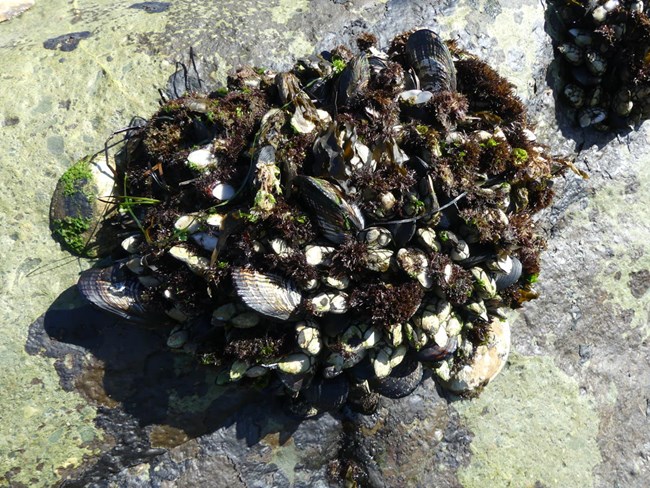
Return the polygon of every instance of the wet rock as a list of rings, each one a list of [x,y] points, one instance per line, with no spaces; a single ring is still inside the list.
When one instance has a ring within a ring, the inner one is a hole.
[[[21,14],[35,5],[35,0],[4,0],[0,5],[0,22],[6,21]]]
[[[142,10],[147,13],[160,13],[168,10],[171,4],[167,2],[147,1],[149,2],[144,2],[132,4],[129,8]]]

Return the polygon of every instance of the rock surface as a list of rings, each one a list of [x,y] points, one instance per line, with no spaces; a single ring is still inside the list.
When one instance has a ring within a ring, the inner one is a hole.
[[[39,3],[28,13],[0,26],[0,178],[5,189],[0,195],[0,280],[0,389],[0,480],[11,486],[105,486],[316,486],[342,486],[341,477],[356,477],[363,486],[550,486],[643,487],[650,485],[650,382],[648,338],[650,334],[650,165],[648,124],[619,138],[576,131],[557,113],[548,80],[553,80],[551,43],[545,31],[543,5],[536,0],[449,0],[434,2],[398,0],[231,1],[171,0],[168,6],[135,7],[107,0],[71,4],[57,0]],[[136,115],[148,116],[155,109],[157,92],[192,45],[204,80],[217,84],[231,66],[246,63],[285,69],[298,55],[351,42],[364,29],[376,33],[383,44],[402,30],[427,25],[488,61],[515,84],[538,128],[538,138],[591,174],[589,181],[568,173],[557,185],[558,200],[539,220],[550,241],[538,287],[542,298],[528,304],[512,321],[513,355],[500,375],[475,399],[441,398],[429,380],[406,400],[383,400],[378,413],[364,419],[347,413],[300,422],[283,414],[281,402],[265,392],[239,391],[216,386],[213,373],[162,347],[168,331],[139,329],[101,315],[82,304],[72,286],[88,262],[72,260],[49,238],[48,201],[61,173],[80,157],[100,149],[105,139]]]
[[[35,0],[3,0],[0,4],[0,22],[6,21],[21,14],[35,5]]]

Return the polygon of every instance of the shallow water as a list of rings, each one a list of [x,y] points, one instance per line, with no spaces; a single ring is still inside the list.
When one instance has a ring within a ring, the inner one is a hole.
[[[13,480],[34,486],[53,483],[60,467],[78,465],[94,439],[102,434],[93,428],[94,409],[76,394],[62,391],[51,360],[27,354],[24,350],[29,324],[51,306],[64,291],[75,284],[78,273],[91,263],[72,258],[50,238],[48,218],[50,196],[60,175],[76,160],[101,148],[105,139],[117,128],[127,125],[132,115],[148,115],[155,109],[157,96],[155,88],[170,73],[170,65],[138,51],[133,42],[125,42],[124,28],[128,26],[131,35],[162,28],[163,19],[109,0],[94,1],[92,6],[60,0],[39,3],[31,11],[0,25],[0,178],[3,190],[0,194],[0,331],[0,438],[0,474],[22,466],[23,475],[40,465],[38,484],[17,472]],[[48,40],[72,32],[90,32],[73,48],[69,42],[65,50],[44,47]],[[128,63],[113,64],[113,59],[129,59]],[[111,29],[99,28],[110,23]]]

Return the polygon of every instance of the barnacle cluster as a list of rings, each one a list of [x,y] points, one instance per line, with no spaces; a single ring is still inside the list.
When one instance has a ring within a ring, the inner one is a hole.
[[[562,99],[575,113],[575,121],[583,128],[591,126],[599,130],[617,130],[633,126],[650,117],[650,30],[649,7],[641,0],[552,0],[548,7],[553,26],[554,44],[561,60],[560,75],[563,82],[561,87]]]
[[[132,320],[162,326],[171,322],[168,346],[187,350],[204,363],[219,368],[219,381],[275,385],[292,399],[293,407],[307,414],[349,405],[361,412],[373,412],[379,395],[396,398],[410,394],[422,380],[424,366],[444,385],[451,385],[455,376],[475,359],[479,349],[490,346],[492,327],[506,322],[506,312],[533,297],[544,239],[536,233],[534,215],[552,201],[552,178],[566,166],[537,143],[511,85],[483,62],[427,29],[398,35],[384,53],[369,33],[359,38],[356,54],[344,46],[300,60],[286,73],[243,67],[229,77],[227,89],[208,93],[192,92],[162,103],[159,112],[127,134],[115,200],[122,214],[121,231],[128,233],[111,267],[86,271],[79,280],[79,291],[95,305]]]

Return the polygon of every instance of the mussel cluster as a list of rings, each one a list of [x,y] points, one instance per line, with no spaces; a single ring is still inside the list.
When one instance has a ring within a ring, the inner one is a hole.
[[[112,266],[83,272],[78,289],[91,303],[130,320],[170,328],[168,346],[193,353],[201,362],[219,368],[219,382],[245,382],[277,388],[291,399],[292,408],[307,415],[348,404],[360,412],[373,412],[380,394],[394,399],[411,394],[422,380],[425,366],[442,385],[461,392],[481,385],[459,386],[454,379],[494,345],[494,329],[507,326],[506,312],[536,295],[532,288],[539,271],[539,254],[546,243],[535,231],[534,214],[551,203],[551,180],[566,164],[550,157],[529,128],[524,108],[509,84],[482,61],[424,29],[396,36],[386,53],[378,49],[373,35],[360,36],[356,53],[343,46],[298,61],[288,73],[243,67],[229,77],[227,88],[208,93],[191,92],[164,102],[152,118],[129,131],[121,155],[114,200],[119,222],[110,224],[125,237]],[[499,369],[495,366],[491,373],[479,373],[479,383],[486,383]]]
[[[591,126],[599,130],[615,130],[631,127],[650,117],[650,30],[649,7],[641,0],[554,0],[548,3],[554,26],[555,47],[561,60],[560,74],[563,84],[561,91],[564,102],[574,110],[576,123],[583,128]]]

